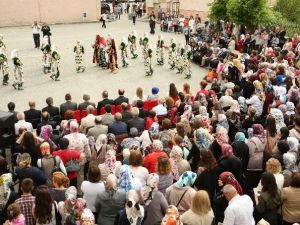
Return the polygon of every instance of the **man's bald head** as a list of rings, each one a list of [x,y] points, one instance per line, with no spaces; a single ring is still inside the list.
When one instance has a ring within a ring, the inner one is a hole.
[[[122,120],[122,116],[121,113],[115,113],[115,120],[117,121],[121,121]]]
[[[33,108],[34,109],[36,105],[35,101],[29,101],[29,103],[28,103],[30,108]]]

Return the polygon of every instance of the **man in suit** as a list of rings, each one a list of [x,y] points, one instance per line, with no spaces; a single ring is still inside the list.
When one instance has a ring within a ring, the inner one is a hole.
[[[85,109],[90,105],[92,105],[95,109],[95,103],[91,102],[89,102],[90,98],[90,96],[86,94],[84,94],[83,97],[84,102],[79,104],[78,107],[79,110],[83,110]]]
[[[17,112],[15,110],[15,103],[13,102],[9,102],[7,106],[8,108],[8,112],[12,113],[14,115],[14,119],[15,123],[18,121],[17,116]]]
[[[95,140],[96,141],[99,135],[102,134],[107,134],[108,132],[108,126],[102,124],[102,117],[100,116],[96,116],[95,119],[95,126],[91,128],[88,130],[87,134],[88,138],[89,136],[93,136]]]
[[[127,123],[132,117],[131,113],[127,110],[128,104],[124,102],[121,104],[122,112],[121,110],[122,120],[123,122]]]
[[[143,108],[144,102],[142,100],[138,100],[137,103],[137,107],[139,110],[139,116],[140,118],[145,119],[147,116],[148,118],[149,113],[150,112],[144,109]]]
[[[97,110],[99,115],[101,114],[100,112],[102,107],[106,107],[104,106],[108,104],[111,105],[115,102],[111,99],[108,99],[108,93],[105,89],[102,93],[102,96],[103,100],[98,102],[97,106]]]
[[[108,129],[109,133],[113,133],[115,135],[126,134],[127,132],[127,127],[126,123],[122,122],[122,117],[121,113],[116,113],[115,116],[115,122],[113,124],[109,125]]]
[[[31,109],[24,111],[26,122],[28,122],[32,123],[33,128],[36,129],[38,124],[41,122],[41,112],[40,110],[36,110],[35,108],[36,104],[34,101],[29,101],[29,108]]]
[[[49,112],[45,111],[42,114],[42,122],[37,125],[37,130],[36,128],[37,134],[38,135],[40,135],[41,130],[42,126],[47,125],[51,125],[53,129],[57,129],[56,128],[57,125],[55,121],[50,121],[50,116]]]
[[[128,103],[129,103],[129,102],[128,98],[124,97],[125,90],[123,89],[119,89],[118,91],[119,97],[117,97],[114,101],[114,105],[121,105],[123,102]]]
[[[144,119],[138,117],[139,113],[139,109],[136,107],[134,107],[131,109],[132,119],[128,121],[128,131],[133,127],[137,128],[139,133],[142,133],[143,132],[145,127],[145,123]]]
[[[55,106],[53,106],[53,99],[52,97],[48,97],[46,100],[46,102],[47,106],[42,109],[42,112],[46,112],[45,111],[49,113],[50,114],[50,118],[53,118],[55,116],[59,116],[59,108]]]
[[[65,111],[70,110],[75,111],[73,110],[77,110],[77,103],[71,101],[72,99],[70,94],[68,92],[65,96],[65,98],[66,102],[61,104],[60,107],[60,111],[62,118],[64,115]]]
[[[88,126],[89,127],[93,127],[95,124],[95,115],[93,115],[94,107],[91,105],[90,104],[87,108],[88,115],[85,117],[81,119],[80,131],[85,134],[86,134]]]
[[[102,117],[102,124],[110,126],[109,125],[115,122],[114,116],[111,113],[111,105],[107,105],[109,104],[105,105],[105,112],[106,112]]]

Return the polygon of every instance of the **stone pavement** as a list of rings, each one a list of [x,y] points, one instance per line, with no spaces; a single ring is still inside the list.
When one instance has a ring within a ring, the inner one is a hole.
[[[56,45],[61,56],[61,81],[55,82],[50,79],[49,75],[44,75],[42,69],[42,52],[34,48],[34,44],[31,32],[31,27],[27,26],[23,27],[12,27],[0,28],[0,34],[3,34],[9,57],[12,49],[18,49],[20,57],[24,64],[23,69],[25,78],[24,89],[20,91],[14,90],[11,85],[13,81],[13,69],[11,60],[9,60],[10,68],[10,84],[7,86],[0,86],[0,110],[7,110],[7,104],[10,100],[16,103],[16,111],[22,111],[28,109],[28,100],[36,100],[36,108],[40,109],[46,105],[45,100],[47,97],[52,96],[54,100],[54,105],[58,105],[64,102],[64,94],[70,93],[74,101],[78,103],[82,102],[82,94],[89,94],[91,97],[91,101],[98,102],[101,98],[101,92],[105,89],[109,91],[109,97],[113,98],[117,97],[117,91],[120,87],[125,89],[125,96],[130,99],[134,96],[137,87],[142,87],[146,96],[150,93],[153,85],[160,87],[160,93],[163,97],[168,95],[169,83],[174,82],[180,92],[182,90],[182,86],[187,80],[184,79],[184,75],[179,75],[174,71],[169,70],[167,63],[162,67],[156,66],[156,59],[155,48],[153,56],[154,73],[152,77],[146,77],[141,56],[141,49],[138,50],[139,54],[138,58],[130,61],[128,68],[120,68],[118,73],[113,75],[107,70],[102,70],[97,66],[92,63],[93,50],[91,46],[94,42],[96,34],[99,33],[106,37],[110,32],[116,38],[116,46],[119,47],[120,41],[123,36],[127,38],[128,34],[134,29],[136,30],[139,38],[146,32],[150,31],[148,23],[137,21],[135,26],[127,19],[127,15],[122,15],[120,21],[107,23],[107,28],[103,29],[99,23],[88,23],[72,24],[50,25],[52,34],[51,39],[52,45]],[[73,50],[76,40],[80,40],[85,47],[86,55],[85,53],[86,71],[83,73],[76,73]],[[198,90],[200,81],[206,74],[206,70],[199,67],[193,64],[192,69],[193,73],[192,78],[188,81],[191,85],[192,92],[194,93]],[[175,37],[178,43],[180,41],[184,43],[184,36],[171,33],[163,33],[166,44],[170,42],[170,37]],[[157,39],[157,35],[162,32],[157,24],[155,36],[149,35],[151,44],[154,49]],[[118,52],[119,65],[121,65],[120,58],[120,53]],[[167,62],[167,50],[165,53],[165,61]]]

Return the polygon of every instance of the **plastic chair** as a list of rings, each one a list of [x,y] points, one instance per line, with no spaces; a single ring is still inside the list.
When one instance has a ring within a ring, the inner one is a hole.
[[[74,110],[73,113],[74,119],[76,119],[79,124],[81,120],[81,114],[80,110]]]

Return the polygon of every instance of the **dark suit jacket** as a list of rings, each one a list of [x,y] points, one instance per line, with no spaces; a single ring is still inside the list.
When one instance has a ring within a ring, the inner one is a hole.
[[[111,99],[106,99],[108,98],[104,99],[103,100],[98,102],[97,106],[98,114],[100,114],[100,112],[101,108],[105,106],[106,104],[110,104],[110,105],[114,104],[114,101]]]
[[[13,111],[7,111],[13,114],[14,116],[14,121],[16,124],[17,120],[18,122],[17,115],[18,112],[11,110]]]
[[[139,117],[143,119],[147,117],[148,117],[149,113],[150,112],[142,108],[139,108]]]
[[[38,124],[36,129],[37,133],[37,135],[40,135],[41,130],[42,126],[47,125],[51,125],[53,129],[57,129],[56,128],[57,125],[55,121],[42,121],[42,122]]]
[[[128,132],[131,130],[129,129],[133,127],[137,128],[139,133],[143,132],[145,127],[145,123],[144,119],[138,117],[136,118],[132,118],[134,119],[129,120],[127,125],[128,127]]]
[[[26,111],[24,111],[25,117],[25,121],[28,122],[32,123],[34,129],[36,129],[37,125],[41,122],[41,111],[39,110],[34,109],[30,109]]]
[[[94,107],[95,107],[95,103],[91,102],[82,102],[84,103],[80,103],[78,106],[78,110],[82,110],[87,108],[87,106],[92,105]]]
[[[120,121],[116,121],[118,122],[114,122],[113,124],[109,125],[108,131],[109,133],[113,133],[114,135],[118,135],[127,133],[127,126],[124,122]]]
[[[60,105],[60,112],[63,118],[65,111],[70,110],[77,110],[77,103],[69,101],[66,101],[66,102]]]
[[[126,123],[131,119],[132,119],[132,116],[130,112],[126,111],[122,111],[121,113],[122,117],[122,121]]]
[[[127,98],[123,96],[121,96],[117,97],[114,101],[114,105],[121,105],[123,102],[128,103],[129,103],[129,102],[128,98]]]
[[[42,110],[42,112],[43,112],[47,111],[50,115],[50,117],[56,116],[59,115],[59,108],[54,106],[46,106],[48,107],[44,107]]]

